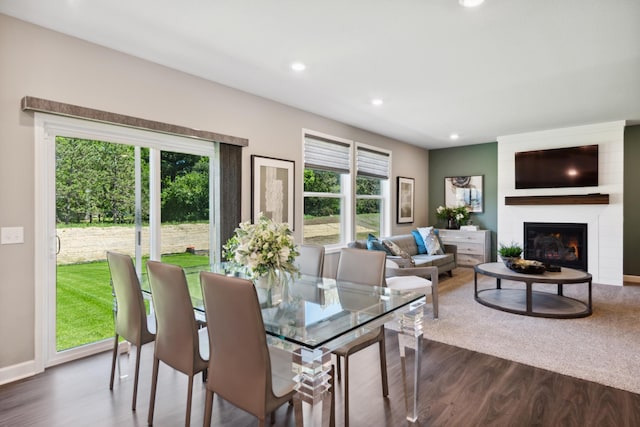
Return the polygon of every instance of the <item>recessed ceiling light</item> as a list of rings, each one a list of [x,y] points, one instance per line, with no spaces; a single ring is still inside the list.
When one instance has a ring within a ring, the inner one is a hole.
[[[378,98],[375,98],[371,100],[371,104],[375,106],[379,106],[383,105],[384,101],[382,99]]]
[[[293,62],[291,65],[291,69],[298,72],[303,71],[306,69],[306,65],[304,63],[300,62]]]
[[[460,5],[461,5],[464,7],[470,8],[479,6],[480,5],[485,1],[483,0],[459,0]]]
[[[452,140],[457,140],[459,139],[459,135],[457,133],[454,133],[450,134],[449,138]]]

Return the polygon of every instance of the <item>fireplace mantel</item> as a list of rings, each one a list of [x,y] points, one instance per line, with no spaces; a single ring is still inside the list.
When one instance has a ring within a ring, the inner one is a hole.
[[[573,195],[536,196],[505,196],[505,205],[567,205],[590,204],[609,204],[609,194],[599,194]]]

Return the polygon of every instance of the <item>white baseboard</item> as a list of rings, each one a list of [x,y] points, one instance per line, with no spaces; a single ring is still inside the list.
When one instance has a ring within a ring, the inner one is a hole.
[[[0,369],[0,385],[6,384],[12,382],[35,375],[42,372],[37,369],[37,365],[35,360],[29,361],[6,367]]]
[[[623,277],[623,281],[627,283],[636,283],[640,284],[640,276],[628,275],[624,275]]]
[[[46,368],[53,366],[75,360],[80,358],[85,357],[112,349],[112,338],[98,343],[61,353],[54,359],[48,361]],[[9,383],[16,381],[44,372],[44,369],[38,369],[38,365],[35,360],[29,361],[6,367],[0,369],[0,386]],[[119,343],[119,353],[128,353],[131,349],[130,342],[124,341]]]

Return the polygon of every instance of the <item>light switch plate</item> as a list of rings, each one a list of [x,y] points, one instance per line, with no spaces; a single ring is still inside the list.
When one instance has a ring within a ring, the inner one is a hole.
[[[0,230],[0,244],[20,244],[24,243],[24,227],[2,227]]]

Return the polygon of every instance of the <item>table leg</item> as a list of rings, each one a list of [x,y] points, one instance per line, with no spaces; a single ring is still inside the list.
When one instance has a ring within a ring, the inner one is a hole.
[[[557,286],[558,290],[557,288],[557,293],[559,296],[563,296],[563,284],[558,284]]]
[[[500,278],[496,278],[496,289],[501,289],[501,280]]]
[[[406,419],[411,422],[416,422],[418,418],[419,386],[420,382],[422,337],[423,336],[422,323],[424,313],[422,307],[418,308],[402,314],[399,320],[401,329],[398,336],[404,389],[405,395],[405,404],[407,412]],[[408,386],[406,362],[406,349],[413,349],[414,357],[414,363],[411,381],[412,385],[411,390]]]
[[[478,294],[478,290],[477,271],[474,271],[474,295],[477,299]]]
[[[331,425],[331,417],[332,413],[331,396],[331,372],[332,368],[330,352],[323,348],[312,350],[301,347],[293,352],[293,370],[295,374],[296,388],[297,392],[295,398],[296,408],[296,425],[299,427],[303,425],[310,426],[324,426]],[[306,411],[302,409],[303,405],[308,407]]]
[[[532,313],[532,282],[525,282],[526,284],[526,312],[528,313]]]

